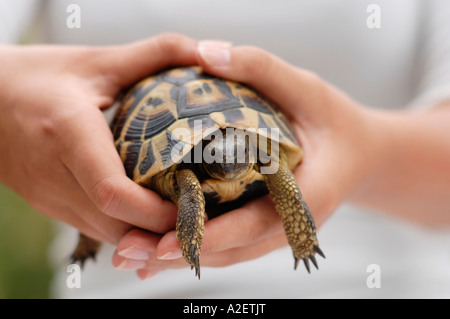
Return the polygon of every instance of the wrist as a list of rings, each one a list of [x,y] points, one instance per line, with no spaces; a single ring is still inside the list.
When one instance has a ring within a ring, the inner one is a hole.
[[[376,159],[367,171],[358,186],[348,199],[352,202],[427,225],[450,224],[448,190],[450,186],[450,139],[446,138],[450,133],[450,127],[447,122],[450,117],[450,107],[440,107],[423,112],[405,111],[382,111],[368,110],[372,135],[374,143],[374,150],[373,155]]]
[[[353,191],[349,193],[347,199],[348,201],[364,205],[373,194],[374,186],[391,173],[393,163],[397,153],[402,151],[403,144],[400,142],[402,134],[399,131],[401,121],[405,121],[406,116],[404,112],[381,110],[365,107],[360,110],[360,116],[362,124],[362,134],[358,140],[361,144],[357,147],[360,151],[359,158],[361,162],[358,176]]]

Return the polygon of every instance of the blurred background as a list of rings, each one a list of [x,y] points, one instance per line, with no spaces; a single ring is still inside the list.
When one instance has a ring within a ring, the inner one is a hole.
[[[52,272],[48,260],[48,247],[53,235],[51,222],[48,218],[38,213],[32,208],[22,199],[0,183],[0,299],[11,298],[48,298],[50,281],[52,277]]]
[[[0,0],[0,43],[38,43],[98,45],[124,43],[168,31],[184,33],[197,39],[225,39],[234,43],[260,46],[294,64],[312,70],[365,105],[389,109],[409,105],[419,92],[429,99],[434,88],[444,88],[448,97],[448,73],[437,63],[448,59],[448,2],[421,0],[375,1],[383,8],[382,29],[369,29],[366,22],[370,0],[322,1],[282,1],[275,6],[271,0],[250,1],[216,1],[212,6],[208,0],[135,1],[131,7],[126,0],[20,0]],[[209,281],[194,282],[189,269],[161,274],[145,285],[132,272],[118,272],[113,268],[110,260],[113,249],[103,251],[95,267],[88,267],[83,274],[83,289],[66,289],[64,263],[75,243],[69,232],[59,232],[54,222],[31,208],[24,200],[0,184],[0,298],[97,297],[174,297],[291,298],[330,298],[450,297],[450,234],[430,231],[386,215],[344,205],[321,230],[320,240],[326,248],[327,262],[321,265],[320,275],[309,276],[305,273],[286,271],[285,257],[291,254],[288,247],[254,261],[223,268],[207,268],[201,272]],[[366,283],[368,265],[381,264],[383,271],[382,289],[369,289]],[[82,8],[82,29],[67,28],[68,6],[77,2]],[[424,56],[435,58],[424,62],[430,69],[421,75],[416,58],[419,48],[430,51]],[[31,11],[40,3],[47,5],[44,15],[35,10],[37,21],[31,23]],[[416,82],[423,76],[426,80],[421,88]],[[425,21],[428,27],[422,32],[417,32]],[[427,11],[422,7],[431,4]],[[55,269],[55,281],[51,269]],[[301,285],[291,284],[300,281]]]

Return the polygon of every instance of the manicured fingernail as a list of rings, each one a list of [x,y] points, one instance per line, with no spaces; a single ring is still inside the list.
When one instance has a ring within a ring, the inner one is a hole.
[[[136,260],[148,260],[149,258],[149,253],[146,251],[142,249],[138,248],[134,246],[131,246],[118,252],[118,254],[124,257]]]
[[[117,269],[126,270],[133,270],[145,268],[146,264],[144,261],[139,260],[126,259],[116,267]]]
[[[206,40],[204,41],[200,41],[198,45],[198,51],[201,57],[205,63],[212,67],[224,67],[230,64],[231,57],[230,50],[231,46],[231,42],[221,41]]]
[[[164,259],[168,260],[175,259],[182,257],[182,253],[181,250],[176,250],[174,251],[169,251],[162,255],[157,257],[159,259]]]

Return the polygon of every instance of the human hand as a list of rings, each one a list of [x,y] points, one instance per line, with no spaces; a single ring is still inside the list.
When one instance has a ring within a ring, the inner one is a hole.
[[[3,63],[0,79],[0,181],[27,200],[33,207],[42,213],[72,225],[91,238],[115,244],[133,225],[158,232],[165,232],[176,222],[176,206],[163,200],[155,193],[139,186],[126,177],[123,165],[115,148],[110,129],[101,111],[112,105],[121,89],[152,73],[169,66],[191,64],[195,62],[196,41],[182,36],[166,34],[142,41],[120,46],[100,47],[65,46],[0,46],[0,59]]]
[[[370,112],[313,73],[295,67],[260,49],[249,47],[240,47],[230,48],[225,44],[207,42],[199,47],[197,58],[199,63],[205,71],[214,75],[247,84],[263,94],[278,105],[288,116],[305,154],[301,164],[294,173],[305,200],[308,204],[318,227],[328,218],[337,205],[349,196],[361,182],[376,166],[375,156],[379,141],[374,139],[376,128],[370,120]],[[287,244],[285,234],[280,220],[274,209],[269,195],[249,203],[239,209],[232,211],[208,221],[205,225],[201,258],[201,266],[223,266],[258,257]],[[135,228],[120,240],[112,261],[116,267],[126,269],[138,269],[138,275],[143,279],[167,268],[187,266],[182,256],[174,230],[161,237]]]

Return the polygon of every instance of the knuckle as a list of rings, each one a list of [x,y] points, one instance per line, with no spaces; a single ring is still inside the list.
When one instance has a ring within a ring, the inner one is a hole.
[[[55,112],[54,114],[48,117],[41,120],[40,123],[40,129],[44,136],[55,137],[64,136],[68,128],[70,128],[72,123],[76,123],[82,114],[76,110],[71,108],[67,108],[63,111]]]
[[[166,42],[170,43],[174,42],[179,41],[184,38],[184,36],[178,33],[174,32],[165,32],[160,34],[155,37],[156,39],[162,42]]]
[[[54,138],[58,136],[59,136],[60,129],[65,126],[60,122],[66,122],[61,119],[61,118],[53,116],[41,120],[39,128],[41,134],[46,138]]]
[[[263,74],[267,74],[271,72],[273,64],[273,59],[270,54],[263,50],[257,47],[251,46],[247,46],[242,48],[247,52],[247,60],[244,65],[244,72],[251,77],[257,77]]]
[[[120,199],[117,187],[117,180],[113,177],[103,177],[96,182],[92,189],[92,200],[99,210],[108,215],[114,217],[117,215],[118,210],[120,203]]]
[[[165,55],[170,56],[174,55],[177,51],[177,49],[182,41],[184,40],[184,36],[180,34],[174,33],[164,33],[155,37],[155,40],[161,52]]]

